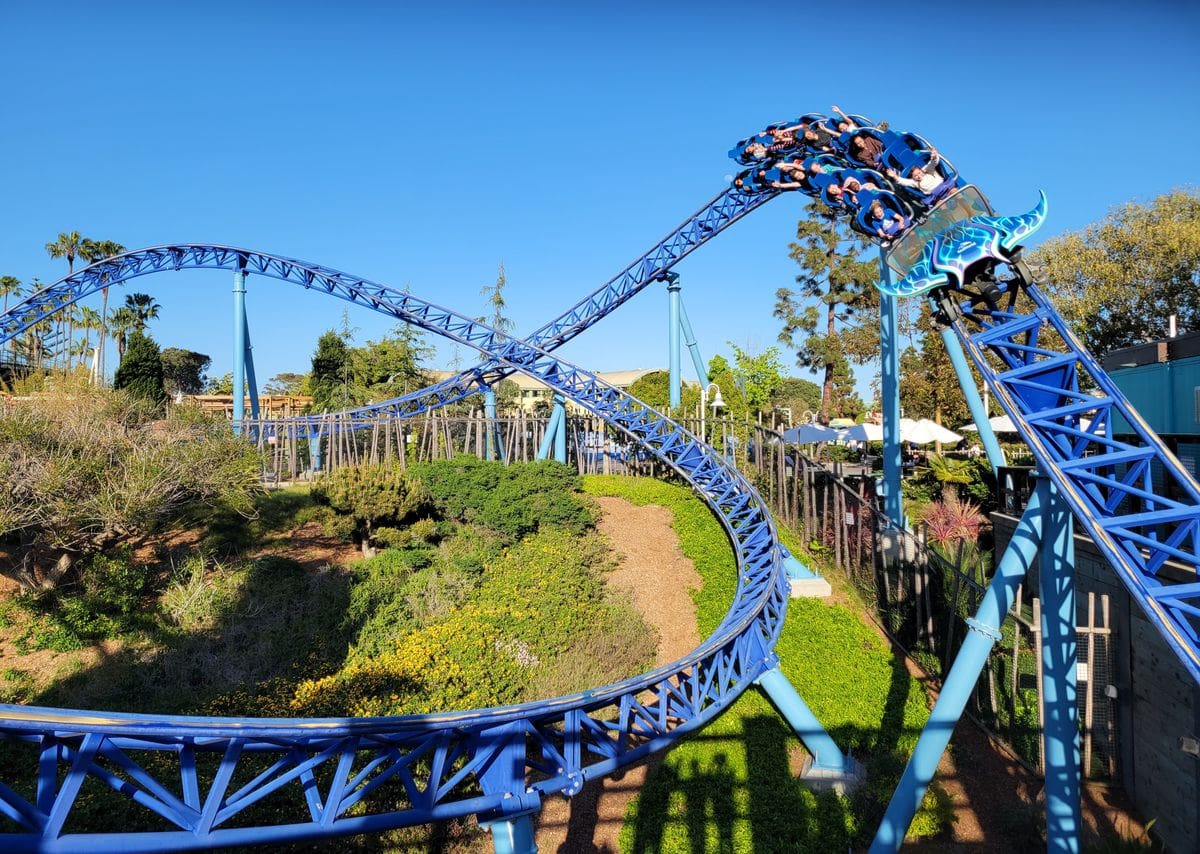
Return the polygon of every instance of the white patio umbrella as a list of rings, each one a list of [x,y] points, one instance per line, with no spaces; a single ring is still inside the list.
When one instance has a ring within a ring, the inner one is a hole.
[[[851,427],[839,431],[841,439],[849,441],[857,441],[861,442],[870,441],[882,441],[883,437],[883,429],[881,425],[868,422],[861,424],[857,424]]]
[[[840,437],[840,432],[818,424],[803,424],[783,432],[784,442],[800,444],[808,444],[837,441]]]
[[[906,432],[902,421],[901,436],[903,440],[922,445],[937,442],[950,444],[959,442],[963,437],[929,419],[923,418],[915,422],[911,422],[911,426]]]
[[[1018,433],[1017,429],[1011,420],[1006,414],[989,418],[989,423],[994,433]],[[962,432],[978,432],[978,428],[974,423],[970,423],[959,428]]]

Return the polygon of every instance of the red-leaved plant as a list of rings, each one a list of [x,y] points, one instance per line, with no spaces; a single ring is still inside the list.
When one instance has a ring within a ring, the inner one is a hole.
[[[926,524],[929,538],[944,549],[952,543],[963,541],[974,544],[987,521],[978,504],[960,499],[952,490],[943,500],[926,505],[921,514],[922,521]]]

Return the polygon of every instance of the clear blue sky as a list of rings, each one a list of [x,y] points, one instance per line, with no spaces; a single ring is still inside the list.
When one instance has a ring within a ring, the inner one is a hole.
[[[42,247],[62,230],[139,247],[175,242],[222,242],[311,260],[394,285],[473,315],[487,310],[479,290],[506,264],[510,313],[520,331],[534,328],[616,273],[717,192],[735,167],[725,154],[733,142],[774,120],[838,105],[928,136],[1004,213],[1027,211],[1045,189],[1051,214],[1042,238],[1081,227],[1120,202],[1200,183],[1200,5],[1193,2],[944,4],[814,5],[703,3],[232,3],[47,3],[7,0],[0,9],[0,197],[0,273],[52,281],[66,272]],[[706,357],[728,350],[726,340],[757,351],[774,343],[773,294],[796,275],[786,250],[804,200],[798,196],[773,201],[680,264],[685,302]],[[193,272],[144,278],[123,289],[150,291],[163,307],[151,330],[160,343],[209,353],[215,375],[231,368],[231,275]],[[258,377],[306,369],[318,334],[337,324],[344,304],[269,280],[251,278],[249,300]],[[655,287],[564,349],[565,357],[599,370],[666,365],[666,293]],[[351,307],[359,341],[384,333],[388,319]]]

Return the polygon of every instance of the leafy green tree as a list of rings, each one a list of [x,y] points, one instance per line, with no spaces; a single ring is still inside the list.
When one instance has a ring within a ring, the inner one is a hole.
[[[670,393],[670,376],[668,371],[655,371],[645,374],[629,386],[630,394],[655,409],[665,412],[669,409]],[[698,385],[694,383],[682,383],[680,399],[682,412],[690,415],[694,413],[701,397]]]
[[[379,401],[399,396],[423,387],[430,381],[420,366],[420,359],[432,351],[420,345],[420,338],[408,334],[402,329],[398,328],[377,341],[368,341],[366,345],[350,349],[348,354],[352,396],[356,402]]]
[[[233,377],[232,372],[228,372],[219,377],[209,377],[204,388],[204,393],[211,395],[219,395],[232,396],[233,392]],[[243,393],[245,396],[245,387]]]
[[[937,424],[945,424],[953,428],[970,420],[970,412],[960,387],[952,364],[941,340],[939,327],[926,306],[915,324],[920,334],[917,346],[909,346],[900,354],[900,403],[907,415],[914,418],[931,417]]]
[[[190,395],[200,393],[206,382],[205,372],[211,363],[211,358],[204,354],[180,348],[165,348],[161,354],[165,390],[168,395],[183,394]]]
[[[114,377],[114,388],[127,390],[132,396],[157,405],[165,402],[164,376],[162,359],[158,345],[141,331],[136,330],[129,336],[127,349]]]
[[[776,390],[782,381],[782,365],[780,361],[778,348],[773,346],[754,356],[732,342],[727,342],[734,352],[734,370],[738,381],[738,385],[745,397],[747,405],[751,413],[757,414],[769,406]]]
[[[350,356],[346,341],[335,330],[327,330],[318,340],[317,348],[311,361],[310,387],[313,400],[313,410],[317,412],[340,411],[354,405],[355,401],[350,384]]]
[[[783,377],[771,398],[771,403],[777,409],[788,407],[791,411],[793,423],[799,423],[803,420],[805,412],[817,413],[820,407],[821,397],[821,387],[809,380],[793,377]]]
[[[796,279],[800,293],[784,288],[777,289],[774,316],[784,324],[777,340],[796,352],[797,365],[822,372],[821,420],[826,423],[837,414],[846,414],[856,400],[849,360],[861,362],[878,355],[878,324],[870,322],[874,315],[873,308],[878,305],[878,294],[873,285],[876,275],[876,264],[858,260],[866,244],[837,219],[836,214],[817,201],[809,205],[809,217],[798,222],[796,241],[790,244],[790,256],[802,268]]]
[[[69,275],[73,273],[73,267],[76,257],[80,254],[80,250],[85,240],[77,230],[69,232],[60,233],[55,241],[49,242],[44,246],[52,259],[65,258],[68,264]]]
[[[272,377],[266,384],[263,389],[264,394],[271,395],[304,395],[309,393],[309,374],[302,374],[291,372],[282,372]]]
[[[1073,233],[1048,240],[1029,256],[1034,268],[1046,271],[1039,281],[1088,348],[1097,355],[1168,335],[1168,317],[1176,314],[1180,329],[1200,331],[1200,192],[1177,189],[1146,204],[1128,202],[1112,210],[1105,218]]]

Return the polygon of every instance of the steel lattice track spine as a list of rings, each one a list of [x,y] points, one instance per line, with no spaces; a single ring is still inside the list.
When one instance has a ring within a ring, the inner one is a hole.
[[[244,259],[236,248],[201,245],[179,245],[146,250],[104,260],[51,285],[9,310],[0,326],[0,342],[28,328],[45,316],[115,282],[168,269],[201,268],[237,269],[240,260],[247,272],[262,274],[312,287],[318,286],[318,270],[334,281],[344,276],[338,271],[281,258],[252,254]],[[777,192],[752,195],[728,189],[714,198],[618,275],[525,339],[551,351],[591,326],[662,276],[684,257],[753,210],[777,196]],[[350,421],[368,421],[381,415],[411,417],[478,393],[479,385],[493,385],[512,373],[491,359],[427,388],[402,397],[345,412]],[[297,424],[315,425],[322,419],[301,417],[288,420]],[[301,278],[291,275],[293,266]]]
[[[480,323],[407,294],[326,268],[232,247],[181,245],[130,253],[67,278],[53,297],[43,292],[21,306],[19,320],[5,319],[6,337],[62,300],[141,275],[184,267],[240,269],[326,291],[481,350],[508,369],[533,375],[635,438],[680,472],[715,509],[735,546],[739,579],[733,604],[715,633],[689,656],[644,675],[600,689],[523,706],[405,718],[344,720],[239,720],[171,718],[0,706],[0,735],[38,744],[36,794],[32,801],[0,782],[0,812],[27,832],[3,836],[10,849],[79,851],[179,849],[305,838],[378,829],[485,812],[499,814],[529,807],[543,792],[575,792],[585,779],[608,773],[707,723],[773,663],[773,648],[784,620],[788,591],[771,519],[756,491],[725,459],[665,418],[585,371],[556,359],[540,347],[506,337]],[[84,780],[97,779],[162,817],[178,829],[140,834],[61,834]],[[302,788],[311,820],[288,825],[246,828],[224,827],[260,800],[289,785]],[[347,816],[347,810],[366,808],[369,796],[388,782],[402,787],[408,808],[364,816]],[[142,750],[178,758],[178,783],[161,781],[131,755]],[[242,758],[279,756],[267,767],[232,789]],[[220,753],[220,766],[204,796],[197,754]],[[60,763],[70,769],[59,784]]]
[[[1160,575],[1168,560],[1178,561],[1194,574],[1200,566],[1200,486],[1130,405],[1118,387],[1090,355],[1033,282],[1018,288],[1015,282],[1007,289],[1005,304],[992,310],[964,304],[964,318],[955,323],[955,330],[971,358],[1038,461],[1041,470],[1057,484],[1084,528],[1108,559],[1132,595],[1158,627],[1161,634],[1194,679],[1200,682],[1200,583],[1185,583]],[[1113,438],[1114,414],[1119,413],[1135,434],[1133,443]],[[1018,297],[1027,294],[1033,310],[1018,309]],[[1005,369],[997,371],[983,350],[996,355]],[[1165,487],[1154,486],[1155,468]],[[1081,379],[1098,391],[1090,394]],[[1165,497],[1168,490],[1181,498]]]

